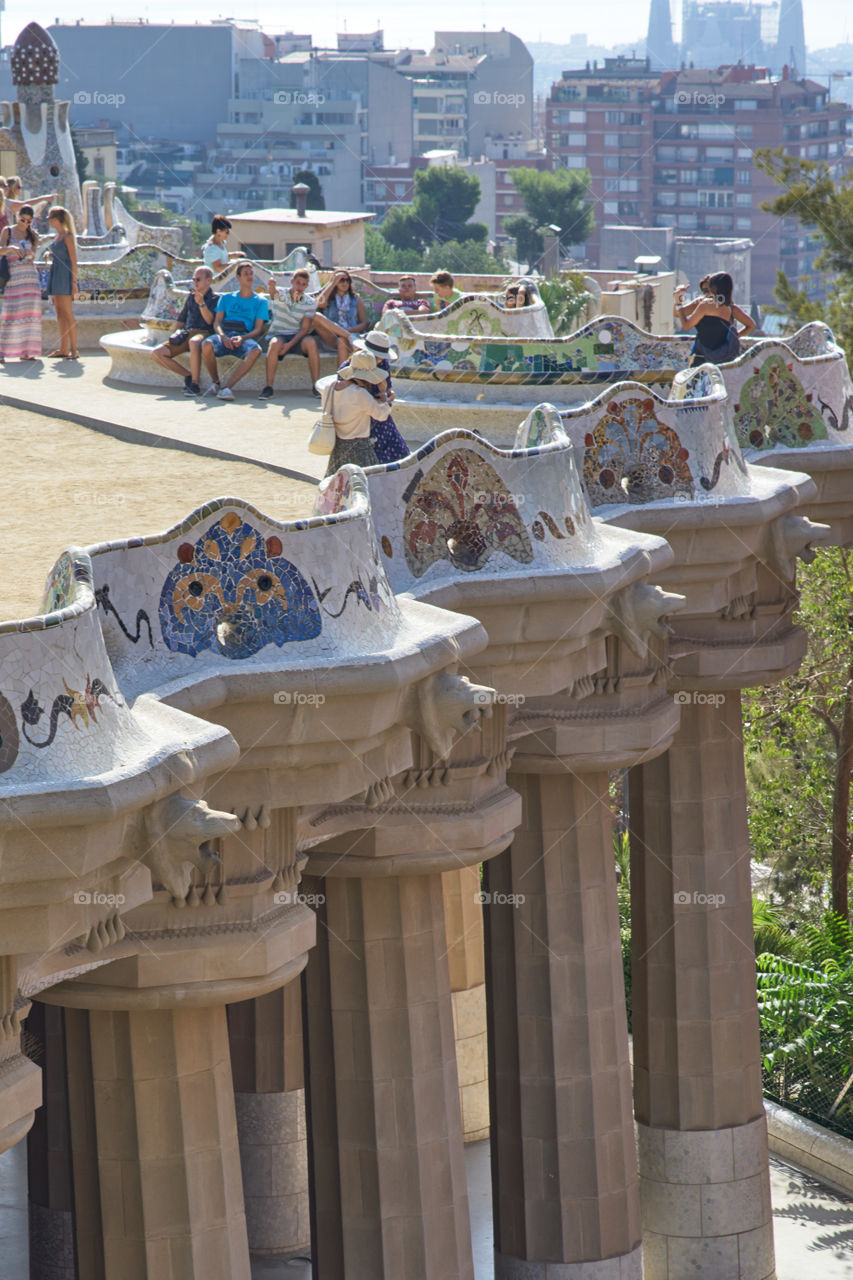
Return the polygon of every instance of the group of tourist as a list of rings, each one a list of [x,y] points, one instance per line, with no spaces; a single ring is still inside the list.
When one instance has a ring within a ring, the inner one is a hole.
[[[46,293],[53,299],[59,330],[59,347],[50,353],[50,358],[78,359],[76,330],[71,303],[77,295],[77,247],[73,218],[65,207],[51,204],[54,193],[23,199],[20,179],[0,177],[0,285],[3,289],[0,319],[0,362],[10,359],[37,360],[42,356],[42,286],[36,264],[39,236],[35,229],[36,211],[49,207],[48,223],[55,236],[46,259],[50,264]]]

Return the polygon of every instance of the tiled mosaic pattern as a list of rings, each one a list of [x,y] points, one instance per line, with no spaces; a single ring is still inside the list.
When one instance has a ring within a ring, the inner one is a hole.
[[[430,337],[449,334],[476,337],[505,336],[545,339],[553,339],[553,331],[548,313],[535,288],[531,286],[532,304],[522,308],[505,308],[502,304],[503,294],[467,294],[439,312],[410,316],[398,309],[393,309],[377,320],[377,324],[397,341],[414,342],[418,336]],[[381,290],[383,299],[393,295]]]
[[[596,534],[567,439],[537,448],[502,451],[471,432],[459,430],[444,433],[404,460],[365,470],[374,521],[386,571],[395,591],[415,590],[422,593],[462,575],[513,576],[530,572],[550,572],[588,565],[595,555]],[[348,466],[321,486],[316,507],[321,510],[335,509],[361,474]]]
[[[750,491],[749,479],[731,419],[731,408],[720,371],[709,369],[705,375],[712,391],[701,399],[664,400],[638,383],[622,382],[587,404],[563,410],[559,417],[575,448],[591,507],[668,501],[685,502],[746,496]]]
[[[546,402],[533,408],[520,425],[516,434],[515,449],[528,449],[555,442],[564,443],[567,439],[559,411],[555,406]]]
[[[269,519],[247,503],[222,498],[196,510],[178,526],[161,535],[102,545],[92,549],[97,599],[108,649],[123,678],[134,688],[147,688],[170,672],[177,679],[208,663],[227,666],[257,658],[281,668],[307,666],[387,649],[401,624],[400,610],[389,585],[371,523],[366,485],[359,476],[350,481],[338,512],[283,524]]]

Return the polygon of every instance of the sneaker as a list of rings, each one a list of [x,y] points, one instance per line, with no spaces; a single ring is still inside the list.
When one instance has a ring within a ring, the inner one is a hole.
[[[189,388],[192,384],[193,380],[191,374],[189,374],[184,377],[184,384],[185,388]]]
[[[272,386],[266,385],[259,394],[259,398],[266,399],[272,398],[274,394],[274,390]]]
[[[317,398],[322,398],[322,393],[318,388],[315,383],[312,387],[312,395]]]
[[[184,395],[190,397],[197,397],[201,395],[199,384],[195,382],[190,378],[185,379]]]
[[[218,393],[218,398],[228,401],[235,399],[233,391],[227,387],[223,387]]]
[[[208,396],[218,396],[220,390],[220,386],[218,382],[212,382],[204,394]]]

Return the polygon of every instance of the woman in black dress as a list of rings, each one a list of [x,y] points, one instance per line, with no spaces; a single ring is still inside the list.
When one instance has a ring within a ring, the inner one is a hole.
[[[691,367],[704,363],[723,364],[735,358],[739,352],[739,339],[755,329],[755,323],[749,315],[732,302],[733,282],[729,273],[718,273],[708,277],[706,297],[686,306],[680,301],[687,286],[679,286],[675,292],[674,316],[679,319],[684,329],[696,329],[696,334],[690,361]],[[744,327],[738,331],[738,323]]]

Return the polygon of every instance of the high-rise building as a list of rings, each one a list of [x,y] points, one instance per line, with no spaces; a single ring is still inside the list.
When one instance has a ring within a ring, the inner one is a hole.
[[[780,75],[784,66],[802,75],[806,69],[802,0],[771,0],[767,4],[754,0],[682,0],[681,42],[677,61],[668,68],[673,70],[682,65],[708,68],[735,62],[764,65],[775,75]],[[652,14],[659,0],[651,0],[650,31]]]
[[[679,51],[673,39],[672,18],[670,0],[650,0],[648,31],[646,45],[646,53],[651,67],[656,70],[670,70],[678,66]]]
[[[813,267],[820,243],[792,219],[781,220],[760,207],[780,193],[777,185],[755,165],[756,149],[783,147],[788,154],[826,162],[833,177],[841,178],[850,164],[845,151],[851,107],[828,99],[827,88],[810,79],[770,78],[766,69],[752,65],[653,73],[646,59],[606,58],[604,66],[566,72],[552,90],[548,105],[547,148],[553,166],[589,169],[596,222],[674,228],[679,234],[748,237],[753,241],[752,270],[753,301],[771,303],[779,268],[817,297],[821,285]],[[588,258],[598,264],[600,234],[597,230],[587,243]]]

